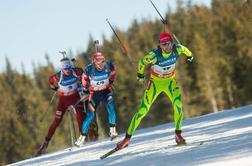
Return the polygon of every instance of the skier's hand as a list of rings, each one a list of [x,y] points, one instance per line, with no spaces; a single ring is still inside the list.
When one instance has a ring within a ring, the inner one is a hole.
[[[189,56],[191,57],[187,57],[187,61],[192,62],[194,58],[193,56]]]
[[[88,101],[89,95],[89,93],[85,93],[85,91],[83,95],[80,100],[80,101],[85,102],[87,99]]]
[[[84,94],[90,94],[89,90],[85,89],[83,89]]]
[[[144,74],[137,73],[137,80],[142,83],[143,81],[144,83],[145,75]]]
[[[109,79],[109,84],[113,84],[114,80]]]
[[[162,20],[163,24],[168,25],[168,21],[166,20]]]
[[[53,86],[55,87],[51,87],[51,88],[53,91],[57,91],[59,87],[57,86]]]

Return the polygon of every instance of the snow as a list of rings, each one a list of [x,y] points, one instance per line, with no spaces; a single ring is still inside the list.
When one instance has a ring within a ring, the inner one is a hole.
[[[204,166],[212,165],[216,166],[225,165],[232,165],[247,166],[252,165],[252,105],[242,107],[238,108],[189,119],[184,120],[183,127],[183,134],[188,144],[187,146],[175,146],[174,135],[174,123],[169,123],[136,131],[132,138],[128,147],[113,154],[105,159],[101,160],[100,156],[106,153],[110,150],[115,147],[116,143],[124,137],[124,134],[120,135],[119,138],[114,141],[110,141],[109,138],[104,139],[97,142],[87,143],[82,148],[73,147],[56,152],[18,162],[12,164],[13,166],[34,165],[42,166],[43,165],[84,165],[91,166],[104,165],[111,166],[115,165],[126,166],[132,165],[143,166],[161,166],[170,165],[174,166],[178,165],[206,165]],[[203,141],[202,145],[199,144]]]

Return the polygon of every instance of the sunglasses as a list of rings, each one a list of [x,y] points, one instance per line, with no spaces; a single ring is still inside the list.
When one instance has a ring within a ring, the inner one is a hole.
[[[71,71],[73,69],[71,68],[66,68],[62,70],[66,71]]]
[[[105,60],[104,60],[100,62],[94,62],[97,64],[104,64],[105,62]]]
[[[63,68],[63,70],[69,71],[67,70],[72,70],[72,66],[70,65],[65,65],[61,67]]]
[[[173,43],[170,42],[162,44],[163,47],[167,47],[173,45],[171,44]]]

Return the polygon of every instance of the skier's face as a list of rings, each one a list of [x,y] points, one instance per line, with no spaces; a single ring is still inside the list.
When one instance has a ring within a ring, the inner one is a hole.
[[[72,67],[70,62],[69,59],[64,59],[62,60],[61,61],[61,69],[63,73],[63,74],[68,76],[68,75],[72,74]]]
[[[101,61],[97,61],[95,62],[95,66],[100,72],[102,70],[105,65],[105,59]]]
[[[66,71],[66,69],[62,69],[63,74],[68,76],[72,74],[72,70],[71,69],[67,69]]]
[[[94,57],[93,61],[95,66],[98,71],[101,71],[105,65],[105,58],[103,54],[101,53],[96,53],[94,56]]]
[[[172,49],[172,42],[168,42],[166,43],[160,44],[161,49],[166,53],[170,53]]]

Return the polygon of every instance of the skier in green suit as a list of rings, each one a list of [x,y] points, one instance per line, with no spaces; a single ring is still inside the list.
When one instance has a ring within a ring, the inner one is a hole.
[[[142,119],[148,112],[151,106],[160,93],[163,92],[168,96],[172,103],[174,112],[175,132],[175,140],[177,144],[186,144],[185,139],[181,136],[182,130],[183,112],[180,88],[179,88],[175,79],[175,73],[176,69],[175,66],[178,59],[181,54],[184,54],[191,63],[193,59],[192,53],[184,46],[180,44],[175,44],[170,34],[168,33],[162,33],[159,37],[159,44],[157,48],[152,50],[139,61],[137,78],[140,82],[144,81],[145,75],[144,76],[145,65],[151,65],[150,77],[147,88],[142,99],[141,104],[132,119],[129,127],[126,134],[125,138],[117,144],[117,148],[121,149],[128,146],[131,137],[137,128],[140,123]]]

